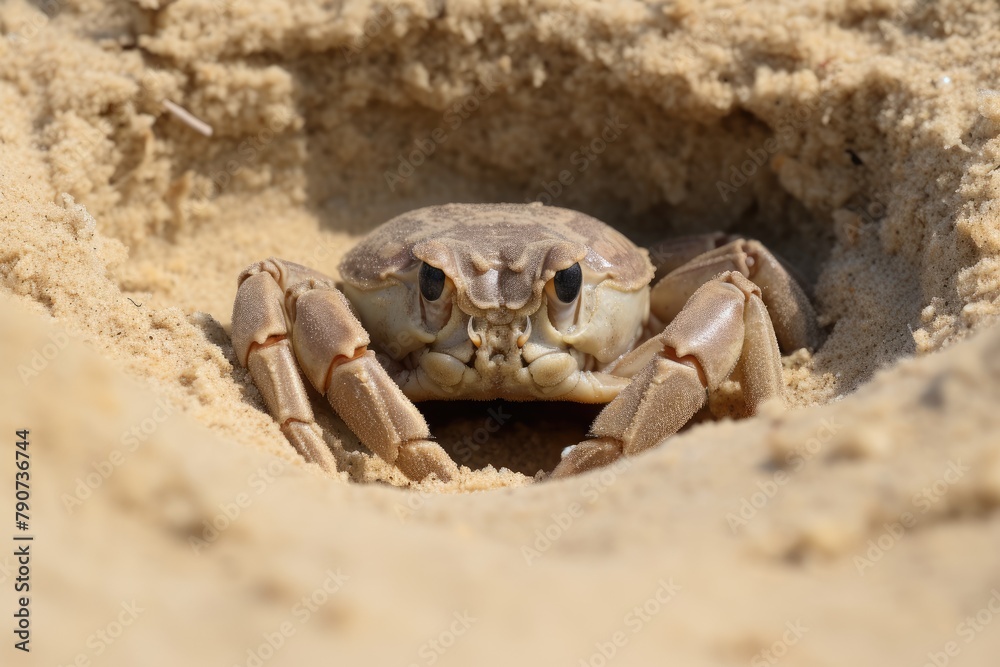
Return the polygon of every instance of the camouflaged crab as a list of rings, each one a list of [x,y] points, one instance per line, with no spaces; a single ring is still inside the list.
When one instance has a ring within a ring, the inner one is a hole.
[[[651,256],[609,226],[580,212],[534,204],[454,204],[421,209],[396,217],[373,231],[345,256],[340,266],[341,284],[307,267],[274,258],[253,264],[240,275],[233,315],[232,342],[240,363],[246,366],[283,433],[304,458],[333,473],[336,462],[314,418],[300,370],[367,447],[415,481],[433,473],[445,481],[457,473],[457,466],[432,437],[415,401],[438,399],[556,400],[606,404],[590,428],[591,439],[566,449],[552,476],[573,474],[652,447],[680,429],[706,403],[707,395],[731,376],[739,379],[749,414],[768,398],[782,399],[783,385],[779,344],[787,351],[816,343],[814,311],[802,290],[772,254],[756,241],[712,233],[663,243]]]

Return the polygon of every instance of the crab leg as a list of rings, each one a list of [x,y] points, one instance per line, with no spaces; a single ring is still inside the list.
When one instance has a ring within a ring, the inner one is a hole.
[[[815,313],[806,295],[779,260],[756,240],[737,239],[699,255],[669,273],[652,288],[651,295],[651,311],[660,321],[669,322],[679,313],[690,296],[702,285],[718,274],[727,271],[737,271],[761,287],[763,300],[772,319],[778,341],[783,349],[790,351],[803,347],[815,348],[818,341]],[[706,243],[716,235],[706,235]]]
[[[649,247],[649,255],[656,269],[656,277],[654,281],[670,273],[698,257],[726,244],[736,238],[721,232],[712,232],[708,233],[676,237]]]
[[[421,479],[432,472],[447,481],[458,469],[440,446],[429,441],[430,433],[422,415],[376,361],[374,353],[366,349],[370,338],[351,311],[349,302],[326,276],[287,261],[272,259],[252,265],[242,274],[233,314],[233,345],[241,362],[248,367],[270,410],[282,426],[282,430],[303,457],[332,472],[337,466],[314,420],[298,367],[317,390],[324,394],[336,412],[368,448],[412,479]]]
[[[762,402],[772,397],[782,398],[781,360],[775,336],[759,287],[737,272],[732,270],[701,286],[667,328],[622,359],[609,372],[631,378],[629,385],[601,411],[590,430],[594,438],[571,448],[553,472],[552,477],[567,476],[609,463],[622,455],[631,455],[649,448],[676,432],[706,403],[707,391],[715,390],[738,366],[742,370],[744,391],[749,412],[754,413]]]

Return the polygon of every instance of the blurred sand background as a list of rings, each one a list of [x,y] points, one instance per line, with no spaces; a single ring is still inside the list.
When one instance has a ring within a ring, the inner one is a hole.
[[[32,429],[32,654],[12,649],[14,558],[0,555],[0,612],[4,665],[355,665],[994,665],[1000,650],[1000,331],[993,325],[1000,310],[1000,9],[992,2],[599,2],[590,0],[323,2],[224,0],[5,0],[0,7],[0,354],[4,480],[14,475],[14,429]],[[596,214],[645,245],[681,233],[721,229],[760,238],[794,264],[813,294],[826,337],[821,349],[785,358],[791,411],[734,421],[724,395],[711,407],[715,415],[625,466],[555,483],[538,482],[594,416],[590,407],[463,404],[427,406],[433,429],[467,469],[455,483],[414,485],[359,447],[336,417],[316,403],[344,473],[330,480],[296,459],[231,350],[227,331],[237,274],[250,263],[273,254],[329,272],[360,234],[401,211],[446,201],[540,200]],[[182,106],[214,128],[208,139],[166,111],[168,100]],[[511,417],[475,449],[467,441],[500,410]],[[2,481],[2,507],[13,507],[13,482]],[[623,129],[612,140],[597,142],[608,123]]]

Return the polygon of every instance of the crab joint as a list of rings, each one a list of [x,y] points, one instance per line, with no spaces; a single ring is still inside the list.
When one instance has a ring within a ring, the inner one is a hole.
[[[350,363],[341,363],[333,368],[325,395],[336,412],[367,447],[389,463],[395,462],[401,445],[414,441],[430,439],[430,433],[423,416],[405,396],[377,361],[374,353],[370,351],[361,355]]]
[[[339,355],[333,358],[331,362],[323,383],[322,390],[324,394],[329,388],[334,370],[345,363],[356,360],[364,356],[367,351],[367,346],[360,346],[350,355]]]
[[[687,366],[693,369],[697,372],[699,380],[707,389],[708,381],[703,369],[697,358],[693,355],[689,355],[679,356],[674,348],[669,346],[664,346],[661,355],[665,358],[676,363]]]
[[[263,342],[252,341],[250,345],[248,353],[252,353],[258,349],[270,347],[287,339],[287,335],[282,334],[268,336]]]

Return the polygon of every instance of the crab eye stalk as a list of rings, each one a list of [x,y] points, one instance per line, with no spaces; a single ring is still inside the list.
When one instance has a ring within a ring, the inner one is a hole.
[[[421,293],[425,299],[433,302],[440,298],[445,286],[445,275],[443,271],[424,262],[421,266],[419,276],[419,285]]]
[[[556,295],[561,302],[566,303],[570,303],[576,299],[580,292],[583,278],[582,270],[578,262],[570,267],[557,271],[553,279],[553,283]]]

